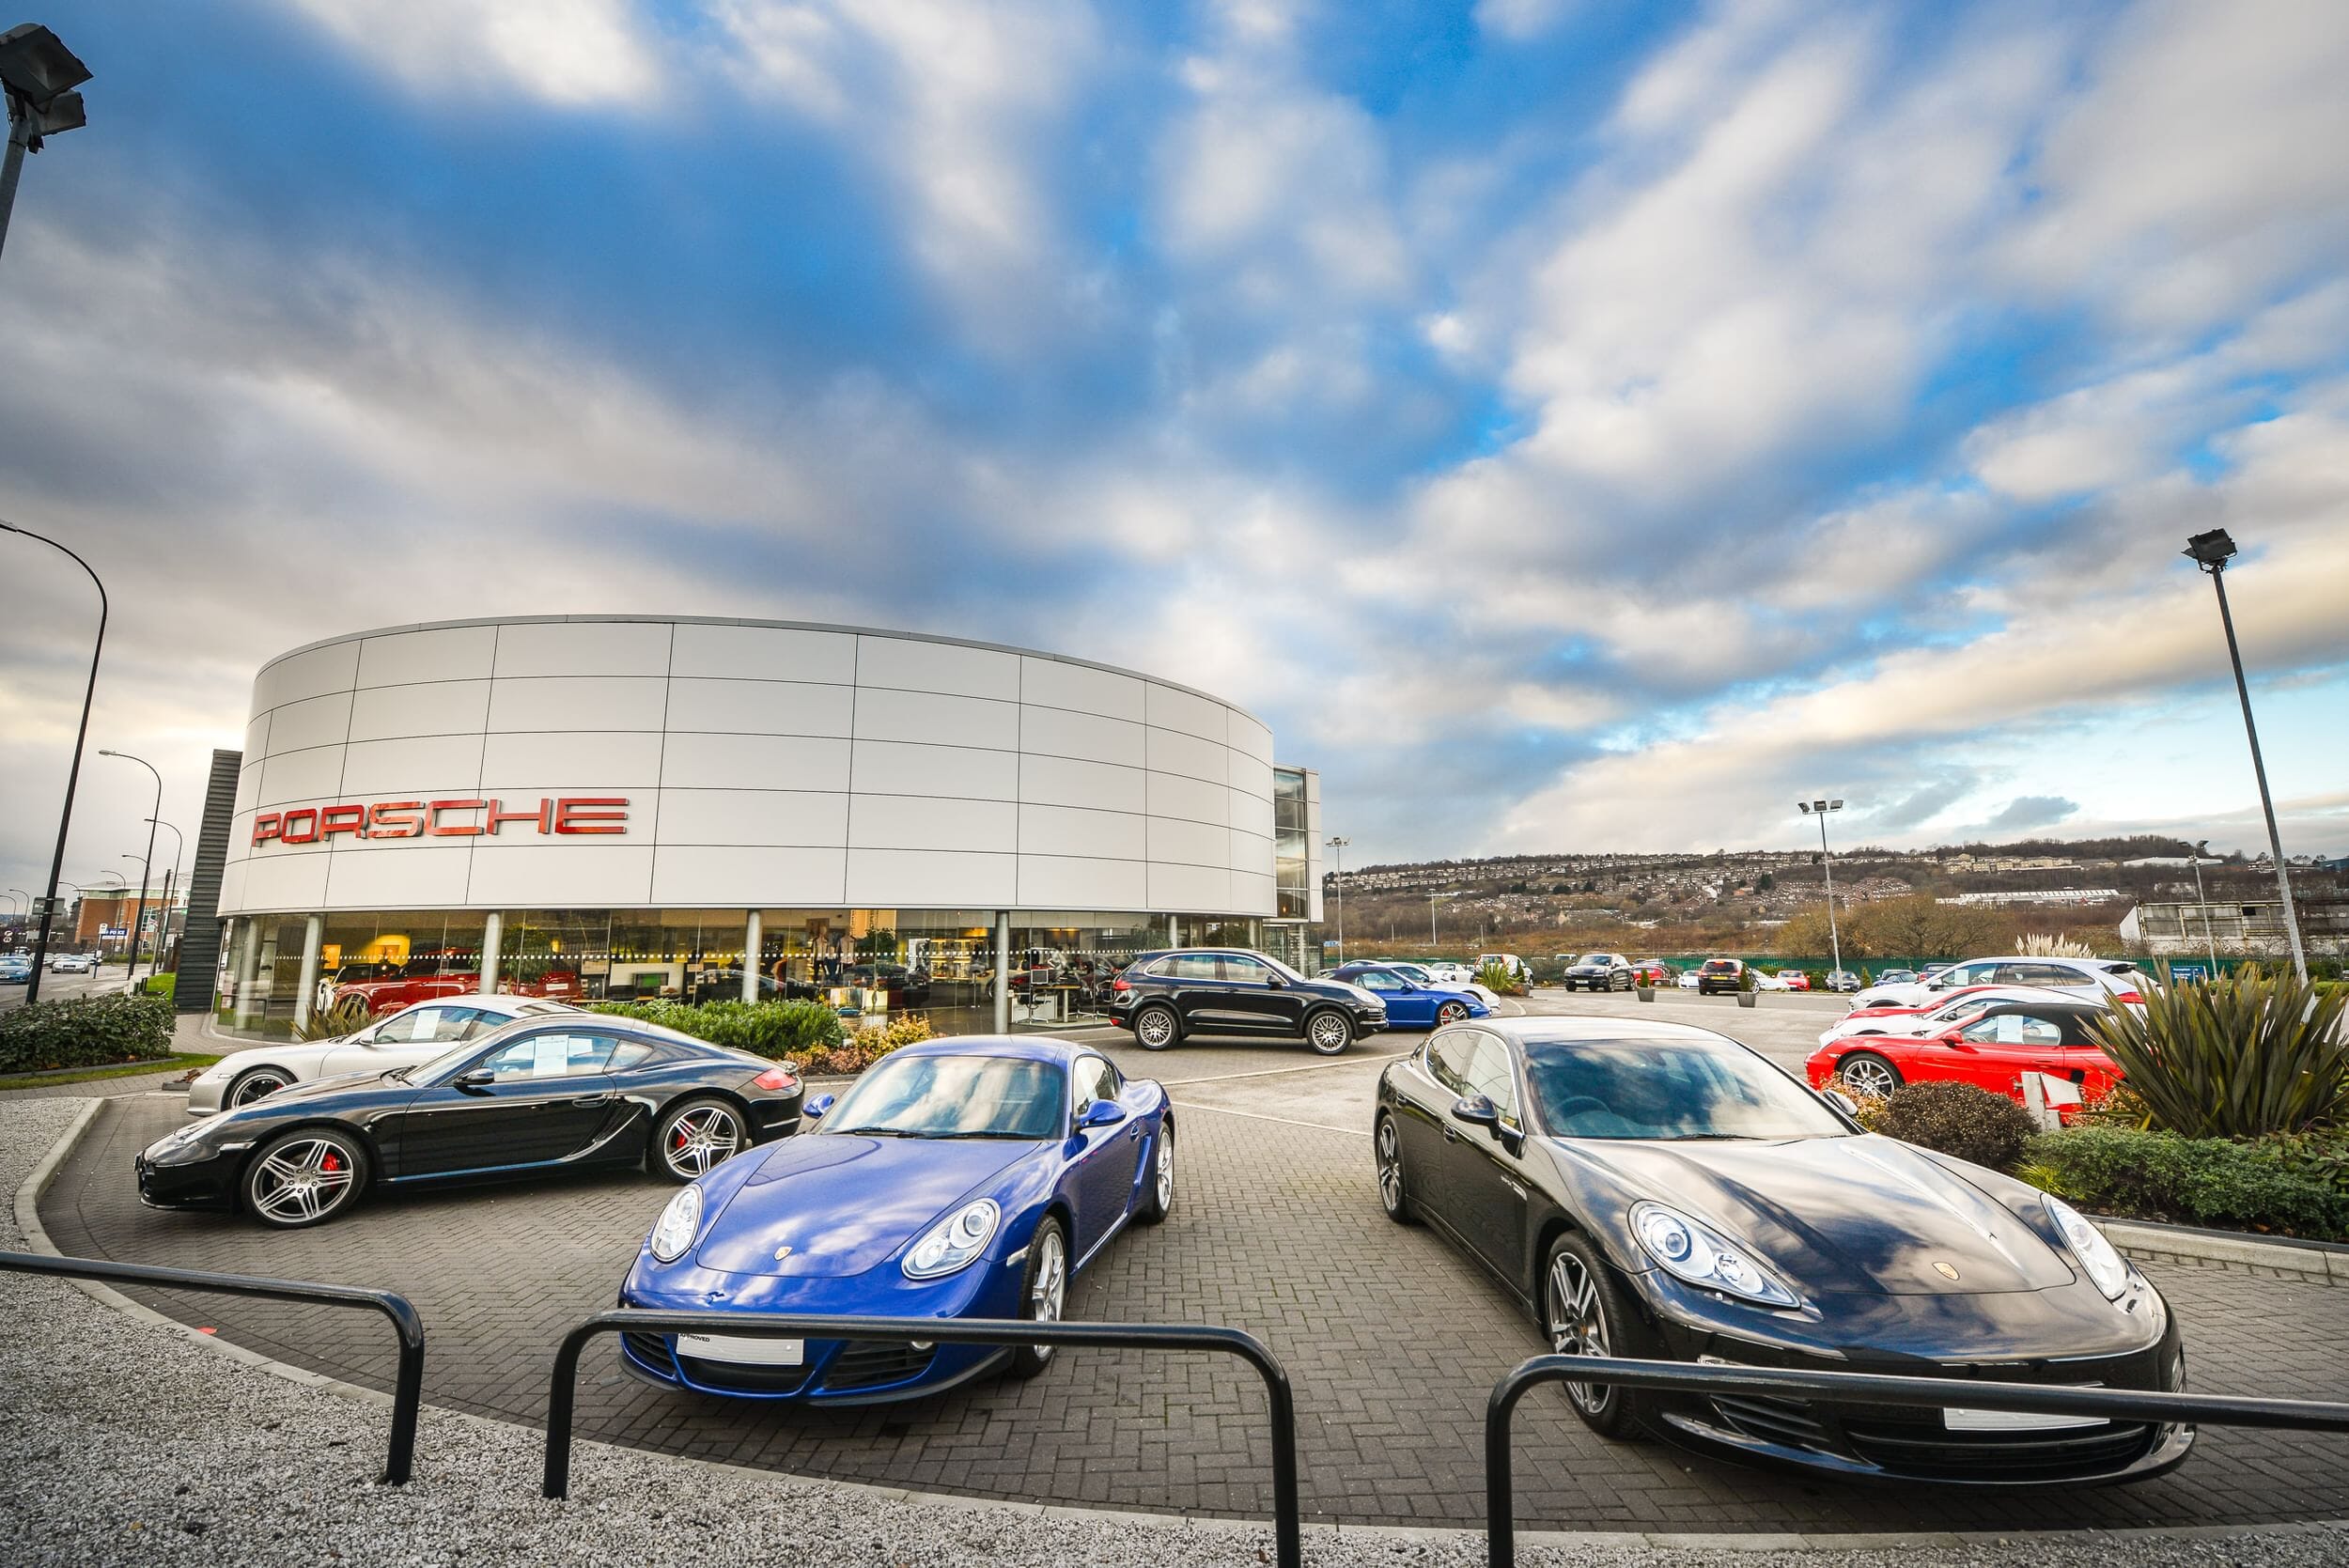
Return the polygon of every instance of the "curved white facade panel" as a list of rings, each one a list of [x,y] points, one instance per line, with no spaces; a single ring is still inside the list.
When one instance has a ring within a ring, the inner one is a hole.
[[[1186,688],[1057,656],[901,633],[777,623],[577,615],[452,623],[367,631],[285,654],[257,675],[220,906],[222,914],[584,906],[739,908],[780,906],[1172,911],[1246,917],[1275,913],[1272,736],[1250,714]]]

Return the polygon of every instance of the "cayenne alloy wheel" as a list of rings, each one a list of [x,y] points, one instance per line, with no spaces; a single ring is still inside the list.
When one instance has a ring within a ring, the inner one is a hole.
[[[1307,1022],[1307,1038],[1314,1049],[1322,1054],[1334,1055],[1343,1052],[1352,1042],[1353,1031],[1346,1019],[1338,1012],[1326,1010],[1313,1016]]]
[[[317,1224],[330,1218],[347,1204],[356,1190],[361,1170],[361,1156],[342,1139],[330,1136],[295,1134],[272,1145],[262,1154],[246,1180],[246,1195],[256,1214],[269,1223],[288,1228]]]
[[[1162,1007],[1145,1008],[1137,1016],[1133,1026],[1137,1043],[1148,1050],[1163,1049],[1174,1043],[1178,1032],[1176,1022],[1171,1011]]]
[[[1605,1310],[1597,1283],[1579,1256],[1563,1250],[1553,1260],[1548,1283],[1548,1323],[1554,1353],[1563,1356],[1607,1356],[1610,1354]],[[1563,1386],[1575,1405],[1585,1416],[1597,1417],[1604,1411],[1610,1389],[1605,1385],[1568,1383]]]
[[[681,1181],[690,1181],[708,1172],[739,1152],[743,1142],[743,1130],[735,1112],[723,1105],[705,1103],[687,1108],[668,1121],[661,1145],[661,1157],[670,1172]]]
[[[1898,1071],[1882,1058],[1870,1053],[1860,1053],[1848,1058],[1839,1064],[1835,1074],[1846,1090],[1857,1097],[1886,1099],[1902,1085]]]

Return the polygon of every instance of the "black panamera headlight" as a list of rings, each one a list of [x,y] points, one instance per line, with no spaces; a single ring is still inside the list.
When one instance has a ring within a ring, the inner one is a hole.
[[[2049,1194],[2042,1199],[2047,1213],[2074,1257],[2080,1263],[2100,1291],[2109,1299],[2117,1301],[2127,1289],[2129,1266],[2101,1231],[2067,1204]]]
[[[1645,1250],[1665,1270],[1686,1282],[1766,1306],[1791,1309],[1798,1304],[1793,1293],[1750,1253],[1697,1221],[1656,1202],[1641,1202],[1631,1210],[1632,1229]]]

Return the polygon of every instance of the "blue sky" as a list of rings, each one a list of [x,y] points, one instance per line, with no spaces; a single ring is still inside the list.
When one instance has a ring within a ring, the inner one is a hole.
[[[496,613],[621,610],[851,621],[1027,644],[1184,678],[1264,715],[1286,757],[1316,765],[1354,857],[1794,844],[1797,796],[1842,793],[1851,837],[1919,845],[1988,832],[2167,831],[2251,847],[2259,817],[2208,588],[2176,554],[2185,534],[2223,524],[2246,546],[2231,580],[2291,850],[2349,852],[2348,8],[2332,4],[1974,6],[1488,0],[1470,6],[761,0],[226,0],[206,8],[54,7],[44,17],[91,63],[90,124],[31,161],[0,274],[0,515],[70,537],[107,572],[117,616],[92,739],[154,757],[172,780],[165,815],[194,821],[205,753],[239,734],[254,666],[283,647],[364,626]],[[30,886],[70,740],[86,591],[21,543],[6,557],[0,874]],[[67,876],[91,876],[139,842],[143,772],[93,761]]]

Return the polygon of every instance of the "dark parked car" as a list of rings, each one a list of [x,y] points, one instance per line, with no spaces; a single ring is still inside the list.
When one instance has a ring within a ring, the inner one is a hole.
[[[1741,987],[1745,968],[1742,959],[1716,958],[1703,961],[1697,972],[1697,990],[1702,995],[1736,993]]]
[[[1301,1038],[1325,1056],[1341,1053],[1357,1038],[1388,1027],[1386,1005],[1366,989],[1340,981],[1309,979],[1267,955],[1238,948],[1162,950],[1142,954],[1110,985],[1110,1017],[1114,1025],[1133,1031],[1137,1043],[1149,1049],[1165,1049],[1190,1034],[1268,1034]]]
[[[134,1161],[141,1199],[156,1207],[242,1210],[268,1226],[292,1228],[319,1223],[347,1212],[367,1188],[638,1163],[673,1181],[691,1181],[741,1150],[797,1130],[803,1090],[795,1067],[620,1017],[573,1015],[524,1018],[419,1065],[302,1082],[179,1128],[146,1149]]]
[[[1591,953],[1582,955],[1563,970],[1563,985],[1565,990],[1633,990],[1637,979],[1634,967],[1625,955],[1610,953]]]
[[[2084,1217],[2029,1185],[1923,1148],[1866,1133],[1843,1110],[1740,1044],[1707,1030],[1625,1018],[1501,1018],[1443,1030],[1381,1075],[1372,1135],[1380,1203],[1396,1221],[1425,1219],[1503,1284],[1535,1318],[1554,1353],[2165,1390],[2183,1385],[2180,1327],[2160,1293]],[[2065,1485],[2144,1479],[2180,1464],[2194,1440],[2190,1426],[1843,1404],[1793,1398],[1663,1393],[1593,1384],[1564,1385],[1583,1422],[1610,1438],[1648,1432],[1729,1455],[1853,1476],[1953,1483]]]

